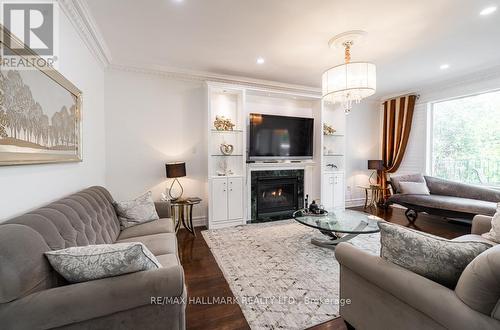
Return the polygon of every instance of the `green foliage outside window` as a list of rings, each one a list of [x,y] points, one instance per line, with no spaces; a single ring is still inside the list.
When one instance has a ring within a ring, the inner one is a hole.
[[[433,103],[432,155],[432,167],[433,175],[439,177],[456,181],[494,186],[500,186],[500,91],[468,97]]]

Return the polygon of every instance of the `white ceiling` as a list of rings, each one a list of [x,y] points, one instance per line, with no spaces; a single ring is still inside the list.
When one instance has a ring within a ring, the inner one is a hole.
[[[316,87],[320,87],[322,71],[343,61],[341,51],[328,49],[327,42],[332,36],[348,30],[359,29],[369,32],[363,43],[352,49],[353,60],[365,60],[377,63],[379,96],[410,90],[440,80],[446,80],[479,70],[500,65],[500,11],[486,17],[478,16],[482,9],[500,0],[247,0],[150,0],[146,1],[128,0],[87,0],[88,7],[111,53],[113,64],[149,67],[155,66],[182,70],[241,76]],[[262,66],[255,63],[260,55],[267,61]],[[440,70],[439,65],[449,63],[450,69]]]

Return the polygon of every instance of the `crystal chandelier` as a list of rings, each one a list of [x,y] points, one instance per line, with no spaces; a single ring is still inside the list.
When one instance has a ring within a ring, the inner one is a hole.
[[[345,59],[345,63],[331,68],[324,72],[322,78],[322,96],[324,100],[334,103],[342,103],[346,114],[350,112],[353,104],[358,103],[363,99],[374,94],[376,90],[376,65],[366,62],[351,62],[351,48],[356,40],[366,34],[362,31],[350,31],[345,33],[338,35],[331,39],[329,43],[329,47],[337,47],[342,46],[344,49]]]

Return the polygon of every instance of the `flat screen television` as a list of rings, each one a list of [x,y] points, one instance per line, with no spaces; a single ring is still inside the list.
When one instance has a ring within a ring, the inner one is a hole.
[[[314,118],[305,118],[258,114],[251,113],[250,116],[249,139],[249,147],[248,158],[250,161],[263,160],[281,160],[288,159],[292,160],[309,159],[313,158]]]

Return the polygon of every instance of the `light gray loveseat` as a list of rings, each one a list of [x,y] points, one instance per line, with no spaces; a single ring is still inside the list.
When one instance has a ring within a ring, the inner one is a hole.
[[[401,205],[407,208],[405,215],[410,222],[414,222],[417,218],[419,212],[423,212],[434,215],[450,218],[456,218],[470,220],[477,214],[491,216],[496,212],[496,205],[500,200],[500,191],[486,187],[456,182],[428,176],[423,176],[420,174],[409,174],[407,175],[392,176],[390,179],[394,194],[388,198],[386,205],[396,204]],[[400,188],[400,182],[425,182],[430,192],[430,195],[407,194],[402,194]]]
[[[182,299],[186,294],[183,269],[179,262],[176,236],[171,219],[162,219],[143,224],[120,231],[120,225],[112,203],[113,199],[107,190],[101,187],[92,187],[41,208],[0,224],[0,329],[44,329],[53,328],[78,329],[185,329],[185,305]],[[45,251],[92,244],[99,244],[136,241],[144,243],[158,259],[163,268],[69,285],[53,270],[44,255]],[[162,297],[159,301],[166,304],[151,304],[151,297]],[[165,210],[159,210],[160,217],[165,216]]]
[[[455,289],[448,288],[387,261],[378,256],[369,254],[347,243],[341,243],[336,248],[335,255],[340,264],[340,295],[342,299],[350,299],[352,303],[340,307],[340,313],[344,320],[357,329],[368,329],[373,330],[384,329],[427,329],[453,329],[457,330],[484,329],[500,329],[500,245],[496,245],[481,254],[464,270]],[[486,240],[478,235],[488,231],[491,226],[491,217],[475,216],[472,225],[472,234],[460,237],[454,240]]]

